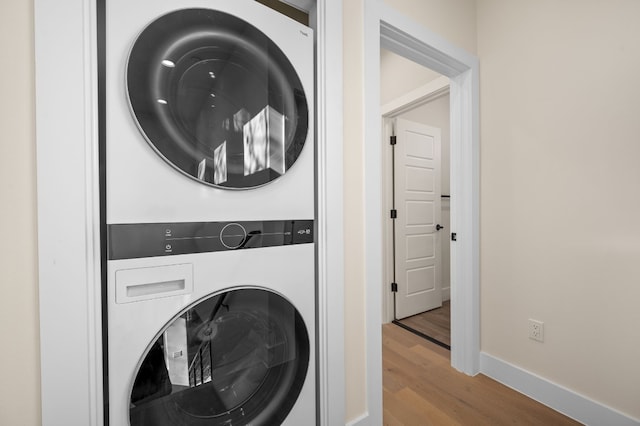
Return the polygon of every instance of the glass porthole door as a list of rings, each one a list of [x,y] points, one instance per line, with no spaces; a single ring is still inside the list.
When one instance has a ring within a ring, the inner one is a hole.
[[[129,56],[126,76],[127,90],[133,115],[145,139],[165,161],[182,173],[202,183],[222,188],[243,189],[262,186],[285,174],[300,155],[308,134],[308,105],[301,82],[293,66],[278,46],[261,31],[238,17],[211,9],[183,9],[162,16],[146,27],[135,41]]]
[[[130,426],[227,425],[242,425],[247,424],[274,425],[281,424],[295,404],[304,383],[309,363],[309,337],[301,315],[288,301],[278,294],[262,289],[237,289],[208,297],[191,306],[168,323],[147,349],[135,375],[130,394]]]

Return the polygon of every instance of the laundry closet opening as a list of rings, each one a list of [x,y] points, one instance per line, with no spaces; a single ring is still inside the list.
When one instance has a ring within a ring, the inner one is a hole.
[[[313,30],[253,0],[219,2],[211,9],[185,1],[180,7],[164,2],[146,2],[133,7],[124,0],[111,0],[99,12],[99,58],[100,194],[102,257],[102,423],[140,425],[302,424],[318,413],[316,345],[315,192],[315,63]]]

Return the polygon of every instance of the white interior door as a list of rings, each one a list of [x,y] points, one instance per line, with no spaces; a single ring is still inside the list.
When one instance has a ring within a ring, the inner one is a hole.
[[[397,118],[396,125],[396,144],[394,148],[394,208],[398,214],[394,222],[395,266],[395,278],[397,285],[397,291],[395,299],[396,319],[400,319],[442,306],[442,293],[440,253],[441,180],[440,170],[441,140],[441,129]]]

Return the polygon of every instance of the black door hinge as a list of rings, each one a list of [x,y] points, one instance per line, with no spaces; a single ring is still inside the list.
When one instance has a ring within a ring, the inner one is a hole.
[[[391,290],[392,292],[396,292],[398,291],[398,287],[397,283],[391,283]]]
[[[457,241],[457,234],[455,233],[451,233],[451,241]]]
[[[390,136],[390,144],[392,145],[396,145],[397,141],[397,140],[396,136]]]
[[[392,209],[390,212],[390,217],[393,219],[397,218],[397,211],[396,209]]]

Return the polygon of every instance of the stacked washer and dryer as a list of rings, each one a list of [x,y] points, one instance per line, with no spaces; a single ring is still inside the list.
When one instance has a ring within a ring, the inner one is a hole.
[[[105,418],[110,425],[298,425],[316,422],[314,187],[314,85],[313,32],[308,28],[252,0],[157,0],[149,1],[105,0],[104,5],[104,159],[106,175],[103,181],[106,238],[105,323]]]

